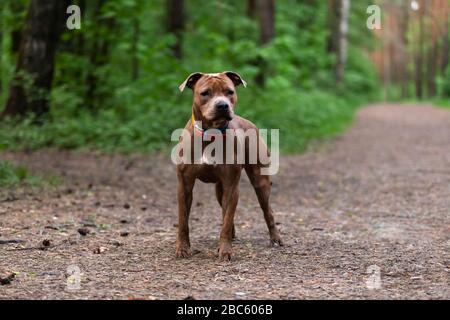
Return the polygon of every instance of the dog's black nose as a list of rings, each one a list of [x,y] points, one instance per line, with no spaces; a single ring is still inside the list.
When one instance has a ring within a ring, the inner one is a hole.
[[[224,102],[225,101],[221,101],[216,104],[216,107],[219,112],[220,111],[224,111],[228,110],[229,106],[228,103]]]

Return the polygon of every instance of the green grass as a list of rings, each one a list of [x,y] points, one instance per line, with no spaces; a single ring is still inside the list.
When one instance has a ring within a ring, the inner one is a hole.
[[[450,100],[439,100],[441,99],[433,101],[433,104],[438,106],[446,108],[450,108]]]
[[[416,104],[421,104],[421,105],[425,104],[429,104],[433,105],[437,107],[448,108],[450,108],[450,101],[449,99],[439,98],[422,100],[415,98],[412,98],[408,99],[400,101],[401,103]]]
[[[22,166],[16,166],[9,162],[8,161],[0,160],[0,188],[3,187],[10,188],[24,185],[29,186],[36,187],[51,186],[55,186],[59,184],[59,179],[56,177],[49,177],[45,179],[41,177],[37,176],[31,175],[26,167]]]

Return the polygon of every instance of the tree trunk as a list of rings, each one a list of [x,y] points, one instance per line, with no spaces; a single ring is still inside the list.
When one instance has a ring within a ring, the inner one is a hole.
[[[340,0],[339,21],[338,47],[336,69],[336,79],[338,83],[341,83],[344,77],[344,74],[347,61],[348,49],[348,29],[350,6],[350,0]]]
[[[100,48],[99,26],[99,22],[98,22],[102,7],[105,0],[97,0],[93,11],[92,24],[94,29],[93,34],[92,48],[90,49],[89,58],[89,63],[90,67],[86,79],[87,88],[86,97],[86,104],[91,110],[95,110],[96,101],[97,81],[97,77],[95,71],[99,64],[98,60],[98,56]]]
[[[275,36],[275,4],[274,0],[259,0],[259,11],[260,31],[261,29],[260,36],[260,44],[265,45],[269,43]]]
[[[257,18],[256,17],[257,7],[257,0],[247,0],[246,14],[248,18],[253,19]]]
[[[29,111],[33,112],[36,116],[40,116],[44,114],[48,111],[48,95],[50,91],[53,78],[55,57],[58,42],[60,34],[64,25],[68,3],[66,0],[31,0],[29,7],[25,26],[19,52],[18,63],[16,69],[14,78],[10,87],[10,92],[6,107],[1,116],[9,115],[13,116],[18,115],[24,115]]]
[[[416,97],[422,100],[424,95],[423,92],[423,79],[424,77],[423,72],[424,50],[424,44],[425,22],[425,6],[426,0],[420,0],[419,25],[419,30],[418,51],[416,59],[416,88]]]
[[[329,0],[328,2],[327,25],[328,25],[329,35],[327,43],[327,52],[337,54],[338,48],[338,37],[339,21],[338,17],[339,9],[339,0]]]
[[[410,4],[410,0],[402,0],[401,15],[401,36],[402,48],[403,52],[402,53],[403,59],[401,67],[401,97],[404,99],[409,96],[408,87],[409,89],[409,77],[408,66],[409,62],[408,47],[409,45],[408,40],[409,18]]]
[[[391,41],[388,36],[392,29],[391,25],[392,21],[392,13],[386,15],[386,18],[384,24],[382,39],[382,59],[383,75],[384,97],[385,101],[388,101],[390,98],[390,93],[389,89],[391,85],[392,74],[391,71],[391,55],[390,53]],[[383,12],[391,12],[391,6],[385,3],[383,7]]]
[[[3,20],[4,12],[4,4],[2,1],[0,4],[0,95],[3,89],[3,75],[2,71],[3,53],[3,36],[4,24]]]
[[[260,29],[260,45],[264,46],[270,43],[275,36],[275,0],[257,0],[258,13],[258,17]],[[256,63],[260,70],[258,74],[255,79],[256,84],[261,87],[264,87],[266,80],[267,67],[267,63],[261,56]]]
[[[77,38],[76,42],[77,44],[76,49],[76,53],[81,56],[85,55],[84,54],[85,46],[85,40],[84,33],[82,32],[78,32],[77,34]],[[81,15],[83,15],[85,12],[86,8],[86,4],[85,0],[79,0],[78,3],[79,6],[81,11]]]
[[[175,35],[176,41],[171,48],[173,56],[179,59],[181,59],[183,55],[182,47],[183,33],[185,25],[184,0],[167,0],[167,32]]]
[[[104,0],[98,0],[95,4],[92,21],[92,23],[95,29],[92,46],[90,50],[89,58],[90,66],[88,74],[86,78],[87,88],[86,99],[88,107],[93,111],[97,110],[98,103],[101,99],[98,88],[98,76],[96,72],[100,68],[106,64],[109,58],[109,51],[112,40],[111,38],[115,31],[116,22],[114,17],[105,18],[101,20],[102,9],[104,4],[108,1]],[[105,30],[109,30],[106,33]]]
[[[439,13],[442,9],[442,5],[443,1],[438,0],[430,3],[426,13],[426,18],[427,24],[426,29],[429,30],[427,37],[429,43],[427,57],[428,61],[427,66],[427,97],[431,98],[435,96],[437,91],[436,76],[437,71],[439,67],[438,65],[439,61],[440,38],[440,34],[442,34],[442,29],[443,25],[441,17]]]
[[[441,69],[441,74],[444,75],[449,64],[450,54],[450,41],[449,37],[450,23],[450,19],[449,15],[450,13],[447,6],[447,20],[445,26],[446,24],[446,31],[444,32],[443,41],[443,49],[442,47],[443,57]]]
[[[430,47],[428,54],[428,61],[427,72],[428,70],[427,79],[427,89],[428,87],[427,93],[429,98],[434,97],[436,93],[436,74],[438,58],[438,44],[433,39],[433,42]]]
[[[68,51],[80,57],[83,57],[88,54],[85,47],[86,43],[85,33],[81,30],[74,30],[70,33],[74,33],[72,42],[73,46]],[[86,72],[85,68],[80,68],[75,69],[73,73],[73,77],[80,83],[85,83]],[[87,21],[87,8],[85,0],[78,0],[76,4],[80,7],[82,28],[83,28],[83,21]],[[63,68],[62,72],[67,72]]]

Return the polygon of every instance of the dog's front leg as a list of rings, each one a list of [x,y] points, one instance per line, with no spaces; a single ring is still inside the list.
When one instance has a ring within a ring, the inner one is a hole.
[[[191,254],[189,235],[189,216],[192,203],[192,193],[194,185],[195,179],[189,177],[185,177],[180,171],[178,174],[178,186],[177,190],[178,208],[178,216],[179,220],[178,225],[178,235],[176,245],[176,257],[181,258],[185,258],[190,256]]]
[[[231,259],[232,250],[232,246],[231,242],[233,237],[234,220],[235,212],[238,202],[239,194],[239,190],[240,170],[229,176],[233,178],[223,183],[223,196],[222,200],[223,220],[222,230],[221,230],[219,246],[219,261],[227,261]]]

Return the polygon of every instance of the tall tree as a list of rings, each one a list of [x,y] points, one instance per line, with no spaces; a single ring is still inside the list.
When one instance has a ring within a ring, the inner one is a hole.
[[[260,45],[264,46],[268,44],[272,41],[275,36],[275,0],[257,0],[258,17],[260,30]],[[256,84],[261,87],[265,85],[267,69],[267,62],[261,57],[259,57],[257,63],[260,70],[258,74],[255,79]]]
[[[425,16],[426,10],[425,8],[426,4],[426,0],[421,0],[419,6],[420,4],[419,11],[419,34],[418,45],[417,43],[418,49],[416,55],[416,61],[415,65],[416,69],[415,75],[416,97],[422,99],[424,95],[423,88],[424,72],[424,67],[423,65],[425,52]]]
[[[441,37],[445,32],[446,24],[445,13],[445,5],[446,0],[436,0],[429,3],[429,7],[427,13],[427,30],[432,33],[427,37],[430,42],[428,52],[427,81],[428,97],[434,97],[437,92],[437,87],[436,78],[440,65],[440,49],[442,45],[441,41]]]
[[[348,51],[348,36],[349,22],[350,4],[350,0],[340,0],[339,17],[338,42],[338,46],[336,68],[336,79],[338,83],[341,83],[343,79],[346,65],[347,61]]]
[[[393,10],[393,5],[389,3],[383,3],[383,11],[386,12],[384,24],[384,28],[382,28],[383,35],[382,36],[382,64],[383,72],[384,96],[385,100],[389,100],[389,89],[391,85],[392,81],[392,71],[391,69],[392,63],[391,46],[392,48],[390,36],[387,36],[391,33],[393,22],[393,15],[392,8]]]
[[[449,64],[450,54],[450,33],[449,35],[450,27],[450,6],[448,2],[447,3],[443,3],[444,7],[444,13],[446,18],[444,24],[444,29],[442,51],[442,57],[441,73],[444,75]]]
[[[31,0],[28,10],[25,27],[23,31],[18,60],[14,78],[11,84],[8,101],[2,115],[23,115],[30,111],[38,116],[42,115],[48,111],[48,95],[51,88],[54,70],[55,56],[58,42],[64,23],[66,16],[67,0]]]
[[[428,61],[427,66],[427,73],[426,77],[427,85],[427,96],[430,97],[434,97],[436,93],[436,79],[437,63],[438,45],[437,43],[433,41],[430,45],[430,47],[427,56]]]
[[[85,46],[85,36],[83,32],[77,32],[76,34],[76,38],[75,42],[76,42],[75,50],[74,50],[77,54],[81,56],[84,54]],[[86,9],[86,0],[78,0],[77,4],[80,8],[80,10],[82,14],[85,13]]]
[[[4,14],[4,8],[5,6],[3,2],[1,2],[0,5],[0,95],[3,89],[3,75],[2,71],[3,55],[3,36],[4,24],[3,20]]]
[[[328,28],[329,34],[327,44],[327,52],[336,54],[338,46],[338,38],[339,22],[338,18],[339,14],[339,0],[328,0],[328,9],[327,18]]]
[[[97,0],[94,4],[92,17],[93,33],[93,40],[90,48],[89,59],[90,68],[86,78],[87,89],[86,98],[86,104],[91,110],[96,111],[99,103],[102,97],[100,93],[98,74],[98,70],[108,62],[111,47],[116,27],[116,22],[115,15],[102,16],[104,8],[108,4],[108,0]]]
[[[184,0],[167,0],[167,32],[174,34],[176,38],[176,41],[173,45],[171,49],[174,57],[181,59],[183,54],[182,51],[182,43],[183,33],[185,26]]]
[[[265,45],[269,43],[275,36],[275,0],[258,0],[259,9],[259,13],[260,31],[261,29],[260,36],[260,44]]]
[[[246,13],[247,17],[252,19],[256,17],[257,5],[257,0],[247,0]]]
[[[401,19],[400,24],[401,40],[401,44],[403,60],[400,67],[401,69],[401,98],[407,98],[409,94],[408,93],[409,81],[408,62],[409,64],[408,45],[409,47],[408,40],[409,21],[410,13],[410,0],[402,0],[401,9]]]

